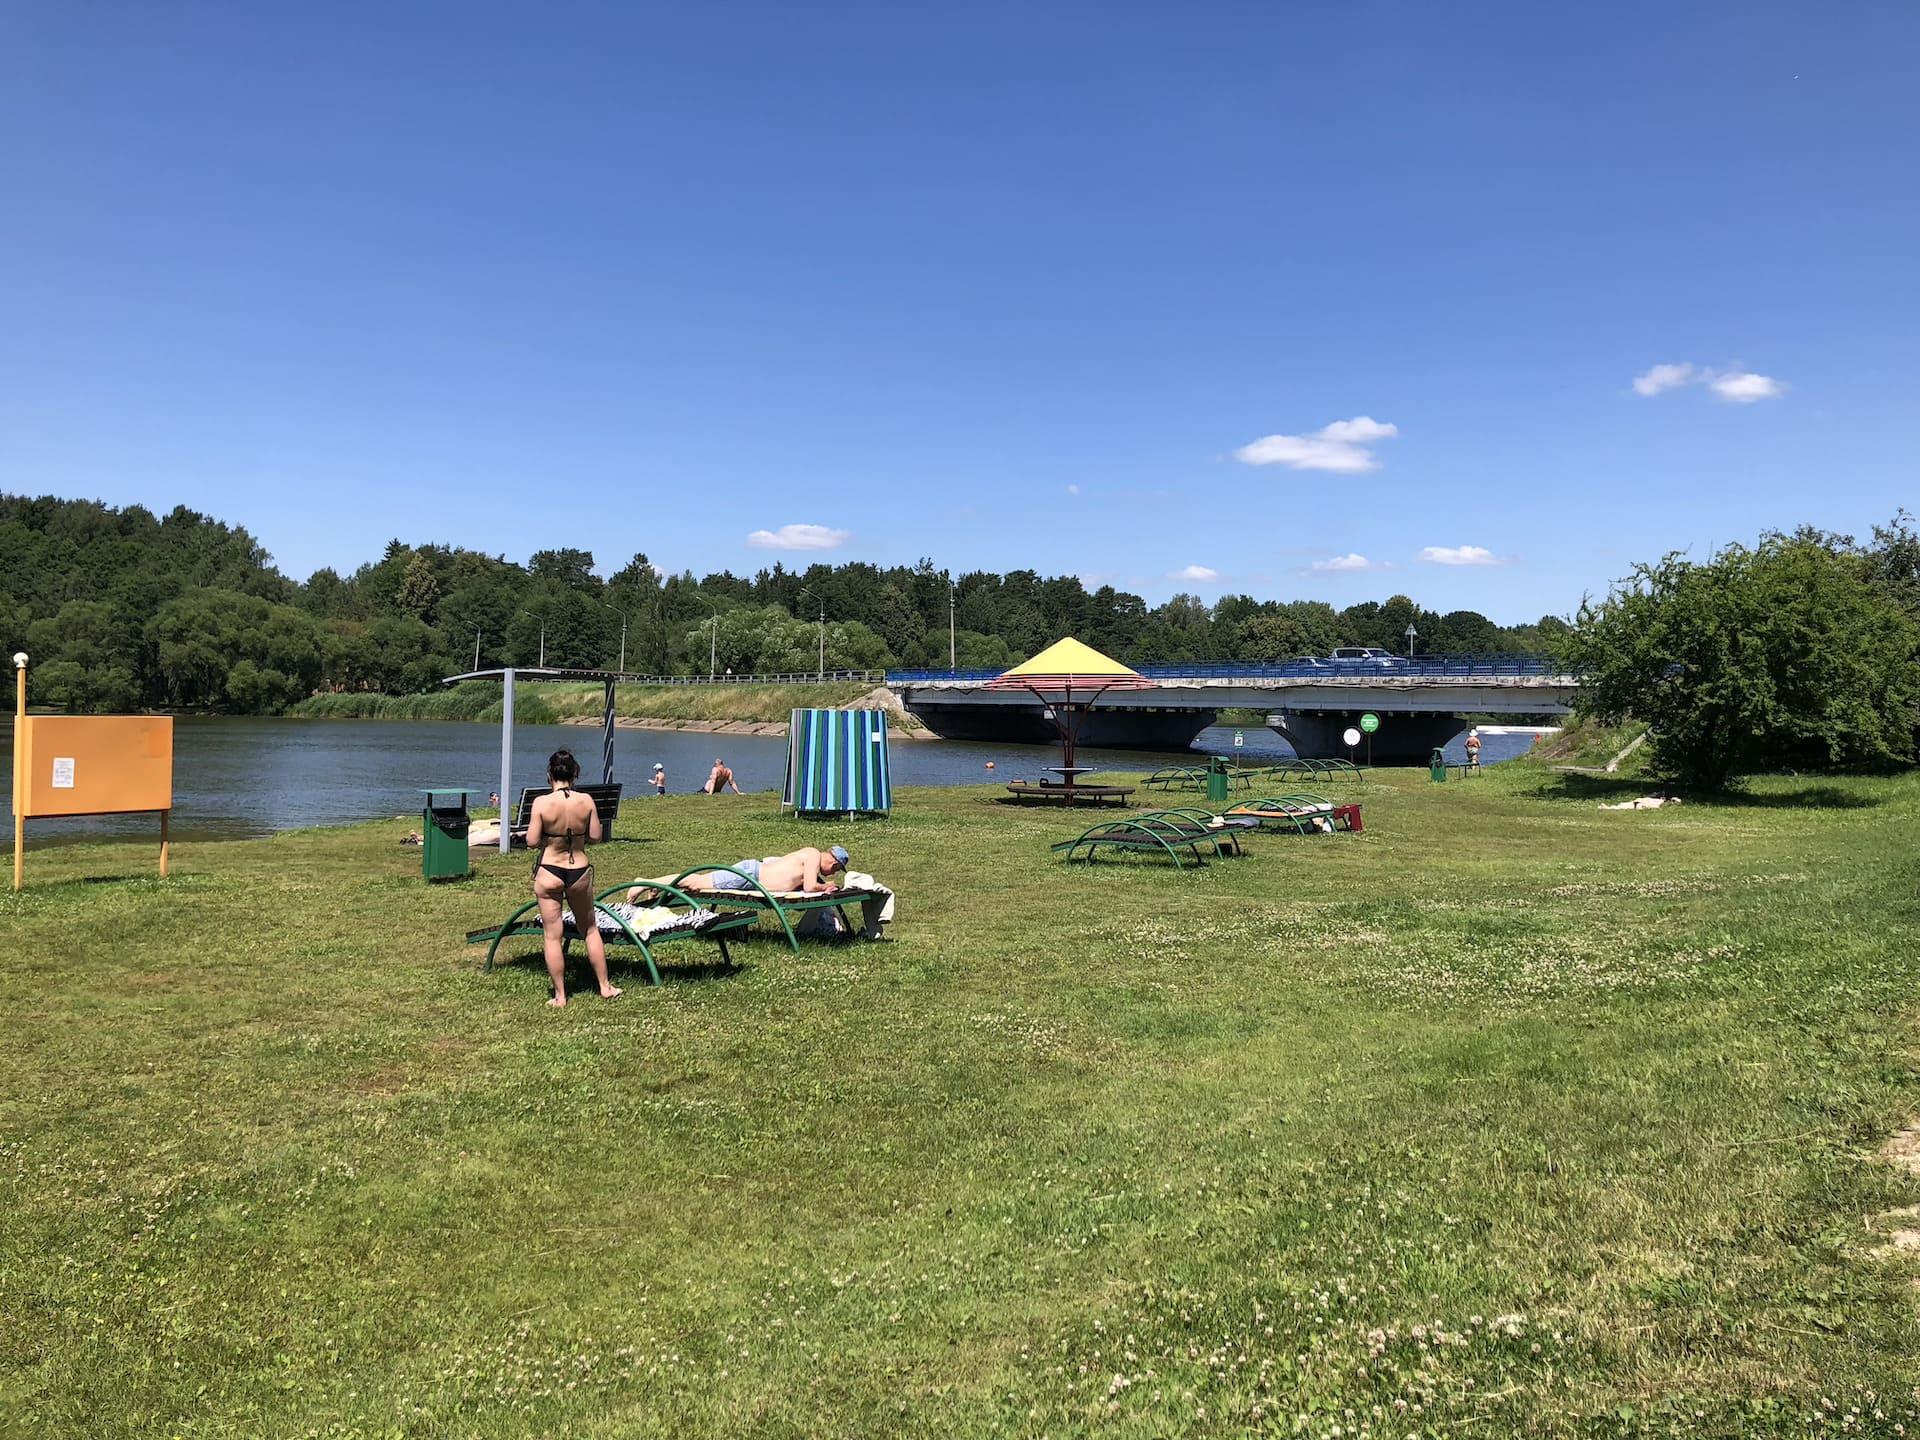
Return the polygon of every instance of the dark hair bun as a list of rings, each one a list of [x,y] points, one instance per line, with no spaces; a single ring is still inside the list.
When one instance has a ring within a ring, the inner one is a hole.
[[[571,782],[577,778],[580,772],[579,764],[570,750],[561,749],[554,752],[549,758],[548,773],[551,780]]]

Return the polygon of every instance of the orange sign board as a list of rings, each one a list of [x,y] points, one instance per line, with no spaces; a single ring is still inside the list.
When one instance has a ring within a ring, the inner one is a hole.
[[[107,717],[29,716],[22,719],[16,775],[15,811],[21,818],[171,810],[172,803],[173,721],[171,716],[119,716]]]

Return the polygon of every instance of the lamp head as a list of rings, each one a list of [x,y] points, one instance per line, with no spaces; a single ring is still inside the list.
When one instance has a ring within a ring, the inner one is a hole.
[[[28,663],[29,658],[26,652],[17,652],[11,657],[16,669],[25,669]]]

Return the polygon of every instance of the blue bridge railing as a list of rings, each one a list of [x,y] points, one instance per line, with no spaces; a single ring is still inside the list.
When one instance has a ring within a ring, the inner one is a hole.
[[[1559,676],[1565,669],[1548,656],[1524,654],[1457,654],[1361,661],[1297,660],[1266,662],[1185,662],[1134,666],[1144,678],[1169,681],[1192,680],[1266,681],[1353,678],[1512,679]],[[983,681],[997,678],[1003,671],[991,669],[971,670],[919,669],[888,671],[888,684],[942,681]]]

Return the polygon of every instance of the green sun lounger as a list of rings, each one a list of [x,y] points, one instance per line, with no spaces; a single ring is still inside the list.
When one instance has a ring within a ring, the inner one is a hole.
[[[1250,820],[1261,826],[1301,834],[1323,834],[1341,830],[1357,832],[1363,829],[1360,804],[1354,803],[1337,803],[1311,792],[1292,792],[1238,802],[1226,811],[1226,818]]]
[[[670,892],[682,902],[746,916],[749,925],[762,914],[772,914],[778,921],[793,952],[800,948],[791,917],[822,909],[836,909],[850,934],[864,934],[864,924],[855,924],[845,907],[885,898],[886,892],[853,888],[817,893],[769,892],[756,878],[735,867],[718,863],[693,866],[664,883],[641,879],[615,888],[624,891],[638,889]],[[692,876],[721,872],[739,877],[749,889],[698,890],[696,900],[676,888]],[[672,898],[661,903],[674,903]]]
[[[596,918],[604,946],[628,945],[638,950],[654,986],[663,983],[654,952],[658,946],[677,940],[706,939],[718,945],[722,964],[733,964],[726,937],[751,926],[755,917],[745,912],[702,908],[685,892],[674,891],[692,912],[663,924],[640,929],[634,919],[634,908],[607,898],[628,887],[624,885],[608,888],[595,897]],[[466,933],[467,944],[489,943],[484,969],[491,972],[501,943],[512,937],[545,935],[537,914],[538,900],[523,905],[499,925]],[[570,907],[564,914],[564,945],[569,947],[580,936]]]
[[[1080,859],[1092,862],[1102,849],[1170,858],[1177,868],[1185,868],[1181,857],[1183,853],[1196,864],[1204,864],[1207,850],[1217,857],[1241,853],[1237,834],[1176,814],[1162,812],[1113,820],[1092,828],[1072,840],[1054,844],[1049,848],[1069,860]]]

